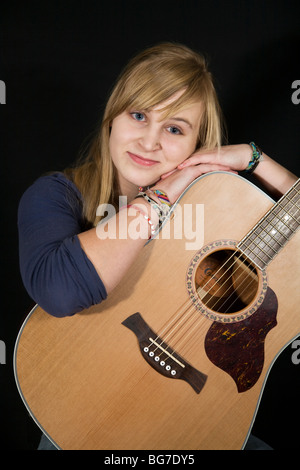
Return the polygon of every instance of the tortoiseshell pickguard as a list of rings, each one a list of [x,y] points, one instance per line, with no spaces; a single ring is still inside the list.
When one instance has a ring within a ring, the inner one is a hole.
[[[214,322],[208,331],[205,340],[205,349],[208,357],[212,363],[229,374],[235,382],[239,393],[249,390],[257,381],[263,368],[264,362],[264,345],[266,336],[269,331],[276,326],[277,322],[276,318],[278,307],[278,303],[276,295],[272,289],[268,287],[263,303],[254,314],[242,321],[234,323],[227,323]]]

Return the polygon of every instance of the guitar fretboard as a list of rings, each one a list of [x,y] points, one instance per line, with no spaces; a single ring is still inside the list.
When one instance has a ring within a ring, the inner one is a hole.
[[[295,233],[299,227],[300,223],[300,178],[281,199],[276,203],[244,238],[238,243],[237,248],[246,255],[257,266],[262,270],[269,264]]]

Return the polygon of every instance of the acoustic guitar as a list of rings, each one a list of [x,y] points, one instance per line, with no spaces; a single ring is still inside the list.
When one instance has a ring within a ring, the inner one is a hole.
[[[147,243],[121,283],[105,301],[71,317],[55,318],[36,306],[26,319],[17,338],[14,357],[15,376],[21,396],[32,417],[53,443],[60,449],[155,450],[242,449],[253,424],[263,389],[271,366],[280,351],[300,333],[299,304],[300,242],[300,179],[276,204],[255,186],[239,176],[221,171],[202,176],[192,183],[175,204],[171,215],[155,238]],[[180,223],[186,209],[192,223]],[[192,245],[193,235],[203,232]]]

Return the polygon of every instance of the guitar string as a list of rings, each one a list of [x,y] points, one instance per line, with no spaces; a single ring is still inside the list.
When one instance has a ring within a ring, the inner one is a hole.
[[[200,334],[202,327],[198,328],[198,323],[203,321],[206,318],[201,315],[197,314],[194,320],[188,333],[188,334],[184,335],[176,341],[176,345],[173,340],[172,344],[178,348],[178,346],[180,346],[182,354],[186,355],[193,346],[194,346],[195,342],[199,336],[199,332]],[[189,336],[191,336],[195,331],[197,327],[197,334],[194,335],[194,337],[188,340]],[[194,313],[198,313],[195,309],[190,318],[191,320],[193,317]],[[248,289],[248,288],[247,284],[243,290],[243,292]],[[207,329],[207,322],[205,322],[204,325],[205,329]],[[181,345],[180,340],[185,342],[185,344]],[[167,363],[171,358],[167,358],[169,359],[164,361]],[[243,282],[247,282],[245,278]],[[226,313],[227,309],[226,311],[223,313]],[[251,275],[250,272],[249,275]]]
[[[244,256],[242,252],[235,250],[230,257],[226,260],[224,264],[219,267],[219,269],[213,274],[215,275],[224,268],[225,264],[229,261],[236,256],[237,253],[239,253],[237,260],[232,263],[232,264],[228,269],[230,269],[230,267],[234,266],[235,262],[239,260],[240,258]],[[185,307],[187,308],[193,307],[194,305],[193,301],[189,298],[185,304],[184,304],[180,307],[178,308]],[[161,337],[163,333],[167,330],[168,332],[167,328],[172,326],[171,323],[167,324],[163,330],[162,329],[156,338]],[[173,315],[174,319],[173,318],[173,322],[177,320],[181,312],[180,311],[177,315]],[[209,282],[211,282],[211,279],[209,279],[205,285],[200,288],[205,289]],[[185,320],[183,316],[175,329],[177,329],[182,321]],[[219,279],[224,276],[227,272],[229,270],[226,270],[223,274]],[[172,333],[168,333],[168,335],[164,336],[165,341],[168,336]],[[205,295],[209,294],[210,290],[208,290]],[[190,306],[188,307],[186,304],[190,304]],[[225,284],[227,281],[227,279],[225,279]],[[199,290],[198,288],[197,293]]]
[[[173,325],[173,330],[172,330],[166,335],[165,335],[161,344],[161,345],[166,342],[167,338],[168,338],[173,335],[174,338],[174,332],[176,335],[176,331],[184,320],[186,322],[185,323],[181,328],[180,334],[183,330],[184,326],[186,326],[188,321],[193,317],[186,317],[189,313],[187,309],[185,311],[185,317],[183,314],[180,320],[176,326]],[[242,256],[243,258],[243,253],[238,252],[234,251],[230,258],[228,258],[225,262],[214,274],[214,275],[224,267],[228,261],[232,258],[238,253],[240,253],[237,259],[233,264],[232,262],[231,268]],[[157,339],[162,337],[162,333],[165,331],[168,326],[171,327],[172,325],[170,324],[157,336],[156,340],[157,342]],[[188,303],[190,303],[189,309],[193,307],[193,303],[189,298]],[[175,316],[175,317],[173,321],[177,320],[181,312]],[[194,312],[198,313],[198,309],[194,309],[192,314],[192,316]],[[221,277],[223,277],[226,273],[230,268],[230,267],[226,270],[225,274],[224,272]],[[171,347],[170,346],[169,344],[165,350],[166,350]],[[204,318],[201,316],[197,315],[198,318]],[[210,279],[204,287],[212,280]],[[205,295],[210,292],[210,291],[211,290],[207,291]],[[247,285],[244,289],[244,290],[247,289]],[[225,279],[225,284],[227,281],[227,279]],[[173,337],[173,343],[171,344],[174,344],[174,339]],[[249,272],[249,274],[247,277],[251,274]],[[232,275],[231,273],[230,277],[230,279]],[[238,279],[237,277],[236,281],[236,283]],[[219,288],[223,287],[221,285]],[[246,279],[244,279],[245,283]],[[213,309],[213,307],[210,308]]]
[[[184,312],[180,311],[173,320],[173,324],[177,320],[181,313],[182,314],[180,319],[179,317],[179,321],[176,326],[170,324],[166,326],[162,332],[158,335],[155,341],[157,342],[158,339],[162,339],[162,334],[166,329],[167,327],[174,328],[169,331],[167,335],[164,335],[163,340],[160,344],[166,343],[166,342],[169,337],[173,337],[172,346],[175,345],[174,339],[174,335],[178,333],[177,329],[181,326],[180,334],[182,330],[192,318],[195,313],[197,313],[196,321],[206,318],[198,315],[198,309],[193,308],[194,306],[193,302],[189,298],[187,303],[191,304],[183,311]],[[192,308],[192,316],[188,316],[190,308]],[[164,349],[167,351],[172,345],[168,345]],[[229,259],[233,257],[237,252],[235,250]],[[239,258],[243,255],[241,252]],[[156,348],[153,352],[157,351],[157,346]],[[183,321],[185,323],[182,325],[181,325]],[[219,270],[223,267],[221,266]]]
[[[256,232],[256,236],[253,241],[252,239],[250,246],[251,244],[256,244],[256,246],[254,250],[249,247],[247,248],[255,254],[254,251],[257,246],[261,251],[261,247],[259,247],[259,244],[255,243],[255,240],[260,238],[261,234],[262,233],[258,234]],[[223,265],[221,265],[218,271],[214,272],[214,276],[215,275],[222,269],[223,269],[230,259],[236,255],[236,252],[233,252],[232,256],[226,260],[225,261]],[[276,253],[276,250],[269,244],[267,240],[261,240],[264,244],[269,246],[274,253]],[[275,241],[278,245],[282,246],[279,241],[279,240],[275,238],[272,234],[268,234],[265,230],[267,236],[268,235],[275,240]],[[219,279],[218,277],[218,281],[226,274],[229,269],[231,269],[233,265],[229,266],[228,270],[227,269]],[[202,286],[202,289],[205,289],[206,285],[210,282],[210,279],[205,286]],[[242,253],[236,261],[237,261],[243,256]],[[271,258],[267,252],[266,255],[270,258]],[[219,287],[221,288],[225,285],[224,284]],[[244,254],[245,258],[248,255]],[[255,233],[256,228],[253,232]],[[206,294],[210,293],[208,291]],[[226,284],[227,280],[225,280]],[[274,216],[273,219],[275,218]]]
[[[248,289],[248,285],[246,285],[242,291],[241,293],[240,291],[240,295],[241,297],[243,293]],[[234,301],[228,306],[227,311],[231,308],[235,301]],[[190,340],[188,344],[189,348],[190,349],[192,345]],[[299,224],[298,220],[294,219],[297,223],[299,226]],[[194,343],[196,341],[193,341],[193,345]],[[250,273],[249,271],[249,275],[251,275]],[[190,331],[189,336],[191,333]],[[243,283],[245,281],[244,279]],[[219,307],[220,308],[223,306]],[[186,355],[186,350],[185,353]]]
[[[178,320],[178,317],[181,312],[176,315],[176,312],[183,307],[189,308],[188,307],[186,304],[190,304],[192,307],[194,304],[190,297],[189,297],[187,301],[181,306],[178,308],[173,316],[174,317],[173,322]],[[158,333],[158,337],[163,335],[169,326],[170,328],[172,324],[172,322],[171,322],[165,326],[161,327],[164,329],[161,329]],[[223,266],[220,266],[218,270],[213,274],[216,274],[221,270]],[[227,261],[227,263],[230,259],[234,257],[235,252],[233,252],[233,253],[231,256]],[[205,288],[207,284],[212,280],[210,278],[205,285],[202,287]]]
[[[253,244],[257,246],[254,249],[254,250],[250,248],[250,252],[251,251],[256,255],[253,251],[257,248],[263,252],[262,247],[259,246],[261,242],[265,243],[264,244],[269,246],[274,253],[275,254],[279,251],[273,248],[266,239],[266,237],[262,241],[261,237],[261,233],[263,233],[261,231],[258,235],[257,232],[254,240],[252,240],[250,245]],[[274,238],[272,233],[268,233],[264,228],[262,231],[265,231],[266,235],[269,236],[274,239],[276,243],[282,247],[282,246],[278,239]],[[272,259],[275,256],[270,256],[269,253],[265,252],[268,258]],[[294,233],[294,230],[289,226],[287,226],[291,233]],[[222,268],[225,266],[228,261],[227,259],[222,267]],[[259,243],[254,242],[258,239],[259,241],[260,239]],[[276,215],[274,216],[272,220],[276,217],[278,216]],[[299,224],[300,224],[296,219],[294,220]],[[257,227],[253,230],[255,234],[255,231]],[[291,234],[289,234],[288,238],[290,238]],[[247,257],[247,254],[244,254],[245,257]],[[221,277],[217,280],[220,281]],[[221,287],[225,286],[223,284]],[[273,224],[272,227],[274,227]],[[234,253],[233,256],[235,255]]]
[[[232,256],[226,260],[224,264],[220,266],[219,270],[215,272],[214,273],[215,276],[221,269],[223,269],[226,264],[232,258],[236,255],[236,252],[233,252]],[[277,244],[281,245],[279,241],[271,234],[266,234],[273,238]],[[255,244],[255,240],[258,239],[261,234],[256,234],[256,235],[255,239],[251,241],[251,244]],[[276,250],[267,243],[266,240],[261,240],[266,244],[268,244],[272,250],[273,251],[276,253]],[[202,285],[202,289],[205,289],[206,285],[211,281],[209,279],[207,283],[207,284],[203,286]],[[248,247],[250,251],[251,251],[255,254],[253,249],[252,249]],[[244,254],[240,254],[240,256],[237,260],[241,258],[240,257]],[[227,271],[224,272],[223,275],[226,274]],[[247,256],[246,253],[244,256]],[[218,279],[218,280],[219,281],[221,278]],[[275,219],[275,217],[272,218]],[[254,250],[256,248],[255,246]],[[210,291],[206,292],[209,293],[209,292]],[[219,286],[222,287],[224,286]]]
[[[246,282],[247,277],[249,277],[253,271],[252,272],[250,268],[249,273],[246,277],[246,278],[244,277],[243,283]],[[248,285],[246,285],[240,294],[240,297],[246,289],[248,289]],[[234,304],[235,301],[233,301],[224,313],[226,313],[230,307]],[[175,328],[175,329],[179,327],[179,325],[184,319],[184,317],[183,316],[181,320],[179,323]],[[228,261],[228,259],[227,259],[224,264],[223,266],[225,266]],[[223,304],[219,307],[219,312],[223,305]],[[209,308],[213,309],[215,304]],[[234,252],[232,256],[235,256],[236,252]],[[242,254],[241,253],[238,259],[240,259]],[[189,320],[188,318],[187,321],[185,323],[186,325]],[[232,273],[230,277],[232,277],[234,273]],[[231,295],[233,295],[235,291],[233,291]],[[235,281],[237,282],[238,281],[238,277]],[[222,277],[226,274],[224,273],[223,273]],[[243,273],[242,273],[241,276],[245,274]],[[165,342],[166,338],[166,336],[164,339]],[[167,335],[170,336],[170,333]],[[173,329],[173,333],[174,335],[174,331]],[[249,268],[248,264],[247,267]],[[227,280],[224,281],[227,282]],[[228,296],[227,299],[228,301]],[[190,330],[190,332],[189,335],[191,332]],[[237,260],[236,261],[237,263]],[[252,281],[253,283],[253,280]],[[241,285],[240,286],[241,288]],[[230,296],[229,297],[230,299]]]
[[[263,222],[267,221],[267,224],[273,228],[274,230],[276,226],[277,225],[272,225],[272,223],[276,218],[280,218],[278,212],[276,215],[276,209],[279,208],[279,212],[283,210],[285,215],[287,215],[293,218],[295,222],[299,225],[299,221],[295,218],[293,214],[289,212],[286,207],[292,200],[287,198],[287,202],[284,200],[280,202],[269,211],[259,222],[259,226],[263,225]],[[284,225],[290,230],[293,232],[293,230],[289,225],[288,226],[284,220],[284,216],[275,223],[277,224],[281,222]],[[255,226],[245,238],[246,239],[250,239],[252,232],[254,231],[259,227]],[[277,228],[278,233],[280,233],[287,241],[288,237],[286,235]],[[270,215],[274,215],[272,219],[268,221],[269,220],[267,220]],[[286,206],[282,207],[281,203],[285,201],[285,205]],[[300,209],[294,202],[293,209],[295,206],[299,209],[298,210]],[[272,230],[268,235],[272,236]],[[263,226],[262,230],[262,231],[266,231],[264,227]],[[293,199],[297,194],[294,194],[292,198]],[[276,240],[274,236],[273,238]]]
[[[241,297],[243,293],[247,290],[249,285],[254,281],[252,280],[251,279],[250,283],[243,288],[242,292],[240,292],[239,296]],[[226,313],[232,306],[235,302],[235,299],[227,308],[224,313]],[[250,269],[248,274],[247,277],[251,276],[251,271],[253,274],[253,270]],[[287,226],[287,227],[291,232],[295,232],[294,231],[291,227]],[[257,235],[253,241],[254,243],[256,239],[260,239],[259,238]],[[278,213],[277,215],[276,213],[272,220],[277,217]],[[220,309],[218,310],[219,312],[224,303],[222,305],[218,307]],[[271,248],[274,253],[276,253],[276,251],[272,248]],[[243,283],[246,282],[246,278],[244,278]],[[231,295],[229,297],[234,294],[235,291],[233,291]],[[280,244],[277,239],[276,241],[280,246]],[[226,262],[224,263],[224,267],[225,265],[228,260],[226,260]],[[248,268],[250,268],[249,264],[248,266],[247,264]],[[212,306],[211,308],[212,310],[214,306]],[[191,333],[191,331],[190,331],[188,337]],[[299,222],[295,219],[297,223]],[[228,298],[228,296],[226,300],[227,302]],[[253,295],[252,300],[254,297]],[[238,286],[241,287],[241,286],[242,285]],[[233,277],[233,272],[232,275]],[[237,283],[237,278],[236,281]]]
[[[183,316],[181,320],[179,323],[175,328],[176,330],[180,325],[180,324],[184,319],[184,317]],[[226,264],[230,258],[225,261],[225,263],[218,270],[223,269],[223,268]],[[233,301],[225,312],[222,313],[226,313],[229,308],[233,305],[235,301]],[[240,297],[244,291],[249,287],[247,285],[240,294]],[[298,221],[296,220],[292,214],[288,214],[294,219],[298,224]],[[157,339],[162,337],[161,336],[163,332],[161,332],[161,334],[157,336],[156,340]],[[255,240],[259,238],[260,237],[256,236],[252,243],[256,241]],[[276,218],[278,215],[279,214],[275,214],[272,220]],[[290,227],[285,224],[290,231],[293,231]],[[273,252],[274,251],[276,254],[276,251],[269,245]],[[178,314],[173,321],[174,322],[177,318],[180,315]],[[241,253],[238,259],[240,259],[243,254]],[[232,256],[235,256],[236,252],[234,252]],[[251,275],[250,271],[249,273],[247,276],[247,277]],[[191,303],[191,307],[193,306],[191,301],[188,302]],[[220,309],[223,305],[223,304],[218,308]],[[212,310],[215,305],[214,303],[214,306],[211,307]],[[277,239],[276,242],[280,244]],[[245,278],[243,282],[247,281],[246,280]],[[280,209],[286,209],[281,207]],[[266,246],[269,243],[265,243]],[[233,291],[231,295],[233,295],[234,291]],[[250,251],[253,251],[251,248],[250,249]],[[225,280],[225,284],[227,281],[228,280]],[[221,285],[218,290],[222,287]],[[170,324],[166,326],[171,326]],[[170,336],[170,333],[167,335]],[[166,340],[166,337],[163,339]],[[224,273],[223,275],[220,277],[223,277]],[[235,281],[237,282],[237,278]],[[210,280],[206,283],[210,282]],[[229,288],[225,291],[227,292],[227,291]],[[207,295],[208,291],[205,295]],[[161,344],[163,344],[164,340]],[[236,259],[235,264],[237,261]],[[247,267],[249,268],[248,264]],[[285,236],[285,234],[282,235]],[[214,275],[216,274],[215,272]],[[224,282],[223,285],[224,287]],[[166,328],[163,330],[164,331]]]
[[[183,328],[182,329],[180,332],[182,333],[183,331],[182,338],[185,340],[192,334],[197,325],[195,324],[198,323],[200,321],[206,319],[202,316],[199,316],[199,314],[197,314],[196,319],[197,320],[194,320],[192,325],[193,327],[194,328],[190,328],[190,330],[188,334],[186,335],[184,335]],[[195,309],[194,309],[191,316],[188,318],[187,318],[183,327],[186,327],[190,321],[191,320],[193,320],[193,314],[199,312]],[[177,340],[175,345],[174,341],[174,337],[173,340],[172,345],[178,347],[178,340]],[[192,304],[189,308],[191,309],[193,306]],[[244,289],[244,290],[247,289],[247,285]],[[244,279],[244,283],[246,280],[247,279]],[[164,349],[167,350],[167,348]],[[198,331],[199,333],[199,328]]]
[[[248,274],[241,283],[238,283],[239,278],[244,275],[243,271],[239,277],[235,279],[235,282],[239,284],[238,285],[239,289],[243,286],[241,285],[247,283],[247,278],[254,272],[256,271],[255,267],[253,272],[253,266],[247,264],[248,272]],[[218,307],[218,312],[222,312],[222,308],[227,301],[235,294],[236,289],[232,291],[232,293],[228,296],[224,295],[231,289],[230,285],[226,290],[226,291],[222,293],[224,298],[225,298],[224,302],[220,305]],[[239,295],[240,299],[245,292],[246,292],[253,281],[253,279],[250,279],[250,283],[245,285],[242,289],[242,291],[240,291]],[[232,299],[234,300],[228,305],[226,310],[222,313],[226,313],[229,311],[236,301],[236,299]],[[214,311],[214,308],[218,302],[218,300],[216,300],[216,302],[209,308]],[[231,278],[233,278],[235,273],[234,270],[231,275]],[[227,281],[225,279],[225,281],[221,287],[223,287]],[[272,252],[273,250],[275,254],[276,253],[274,249],[272,247]],[[228,260],[226,260],[224,264],[225,266]],[[280,246],[280,244],[277,239],[277,242]],[[253,295],[252,299],[255,297]],[[236,268],[239,269],[239,266]],[[220,281],[220,278],[217,280]],[[258,238],[257,235],[256,238]]]
[[[198,314],[197,314],[196,319],[193,323],[193,327],[192,327],[187,335],[182,335],[182,336],[179,340],[181,339],[185,341],[188,345],[187,340],[188,338],[193,332],[196,328],[197,327],[196,323],[198,323],[198,320],[203,317]],[[250,284],[248,284],[247,283],[247,278],[252,275],[250,274],[251,273],[247,274],[243,281],[241,285],[246,282],[246,285],[240,294],[240,295],[247,290]],[[180,343],[178,343],[178,342],[178,338],[176,342],[175,343],[173,338],[172,346],[173,345],[177,347],[180,345],[180,347],[182,347]],[[232,305],[236,302],[236,298],[229,307],[221,314],[226,314],[231,306]],[[195,309],[190,318],[197,312],[198,313],[199,312]],[[234,292],[232,292],[232,294],[225,300],[227,301]],[[241,274],[237,279],[237,281],[239,277],[244,276]],[[233,274],[231,274],[229,278],[231,278]],[[217,313],[221,313],[219,309]],[[214,307],[210,307],[211,310]],[[198,334],[200,330],[198,328]],[[251,279],[250,283],[253,281]],[[239,268],[240,267],[236,268],[239,269]]]
[[[245,286],[239,294],[240,297],[242,297],[243,293],[245,293],[247,289],[248,291],[248,286],[251,285],[251,281],[250,279],[250,284],[245,285]],[[222,313],[226,313],[232,307],[235,302],[235,300],[233,300],[230,305],[229,304],[226,311]],[[230,297],[234,294],[234,290],[231,295],[228,297],[227,297],[225,302],[227,302]],[[224,301],[222,305],[217,308],[219,308],[218,312],[223,307],[224,303]],[[246,277],[241,284],[239,286],[240,288],[242,284],[246,282]],[[209,308],[213,309],[215,305],[215,304],[211,307]],[[249,276],[251,276],[251,271],[249,271]],[[252,266],[249,266],[247,267],[252,269]],[[295,219],[295,220],[297,223],[299,222]],[[235,273],[232,273],[232,277],[234,274]],[[252,299],[252,301],[254,297],[253,295]],[[278,241],[278,240],[276,241],[280,244]],[[291,231],[293,232],[292,228]],[[291,228],[289,227],[288,227],[289,229]],[[227,291],[229,289],[228,287]],[[236,281],[237,283],[237,278]],[[190,335],[191,331],[189,334]]]
[[[192,324],[193,325],[189,326],[189,330],[188,334],[184,334],[183,328],[181,331],[183,333],[180,339],[183,339],[190,349],[193,344],[195,341],[193,340],[192,339],[193,343],[191,341],[187,341],[188,337],[193,333],[196,328],[198,333],[199,333],[199,327],[198,329],[197,324],[206,319],[202,316],[196,315],[196,319],[193,319],[194,312],[199,313],[194,309],[191,316],[187,319],[183,327],[188,326],[188,321],[189,323],[192,319]],[[168,362],[172,357],[174,353],[172,353],[169,358],[165,359],[165,362]],[[174,343],[174,338],[172,344],[178,348],[178,338],[175,345]],[[248,290],[248,286],[246,285],[243,290],[243,293],[247,288]],[[184,344],[182,350],[186,349]],[[247,282],[245,277],[243,282]],[[207,322],[205,322],[205,327],[207,327]],[[193,339],[197,338],[196,334]],[[249,276],[251,275],[249,271]],[[191,305],[190,310],[192,307]],[[186,350],[185,353],[186,355]]]
[[[237,300],[237,299],[233,301],[233,303],[229,306],[227,308],[224,312],[222,312],[222,308],[232,296],[236,293],[237,289],[234,289],[233,284],[229,284],[231,285],[224,291],[226,292],[222,292],[223,297],[219,297],[219,298],[223,298],[225,299],[223,303],[222,304],[218,306],[218,308],[217,312],[220,313],[230,313],[228,312],[230,308]],[[242,257],[240,257],[240,258],[236,260],[228,270],[228,271],[234,268],[234,263],[237,264],[235,271],[231,272],[228,277],[222,285],[217,291],[217,293],[220,289],[220,288],[225,286],[225,288],[228,281],[229,280],[233,280],[234,276],[234,274],[238,271],[240,267],[237,263]],[[208,308],[212,309],[210,310],[215,310],[216,305],[218,304],[219,300],[216,300],[214,304]],[[250,280],[250,283],[240,292],[239,297],[241,297],[245,290],[250,286],[251,282]],[[239,283],[238,286],[240,288],[245,281],[247,277],[251,276],[251,273],[249,272],[240,285]],[[242,272],[236,279],[235,277],[235,282],[238,283],[239,279],[244,276]],[[251,266],[248,265],[245,261],[241,262],[251,270]],[[233,291],[227,296],[226,295],[227,292],[231,290],[232,286],[233,287]],[[203,301],[203,299],[207,294],[207,292],[201,300]],[[251,272],[254,273],[253,269]]]
[[[182,346],[180,345],[182,349],[182,353],[187,354],[187,353],[191,348],[193,346],[198,335],[194,335],[194,339],[193,337],[191,342],[189,339],[189,342],[185,341],[189,338],[183,338],[186,344]],[[249,284],[247,284],[247,280],[246,278],[245,278],[240,285],[240,286],[245,283],[246,283],[246,284],[242,290],[239,295],[241,297],[243,293],[247,292],[249,286],[253,280],[251,279]],[[233,300],[233,301],[227,308],[223,313],[226,314],[228,311],[236,301],[237,300]],[[194,331],[190,331],[188,335],[189,337],[193,332]],[[193,329],[196,330],[194,329],[198,326],[195,324]],[[247,277],[251,276],[251,275],[250,271]],[[254,294],[251,300],[252,301],[255,296],[255,294]],[[238,313],[235,314],[238,315]],[[177,346],[178,348],[178,343]]]

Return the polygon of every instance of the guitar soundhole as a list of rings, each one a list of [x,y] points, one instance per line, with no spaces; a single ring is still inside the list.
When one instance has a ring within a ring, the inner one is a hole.
[[[265,271],[257,268],[249,259],[236,249],[236,242],[233,240],[218,240],[204,247],[196,253],[190,264],[187,274],[187,286],[190,297],[195,307],[203,314],[212,320],[222,322],[234,322],[243,320],[253,314],[263,302],[266,293],[267,285],[267,279]]]
[[[257,294],[259,281],[256,267],[248,261],[248,259],[232,250],[220,250],[212,253],[205,257],[199,264],[196,270],[195,277],[196,290],[199,297],[204,306],[218,313],[229,314],[240,311],[249,305],[253,300]]]

